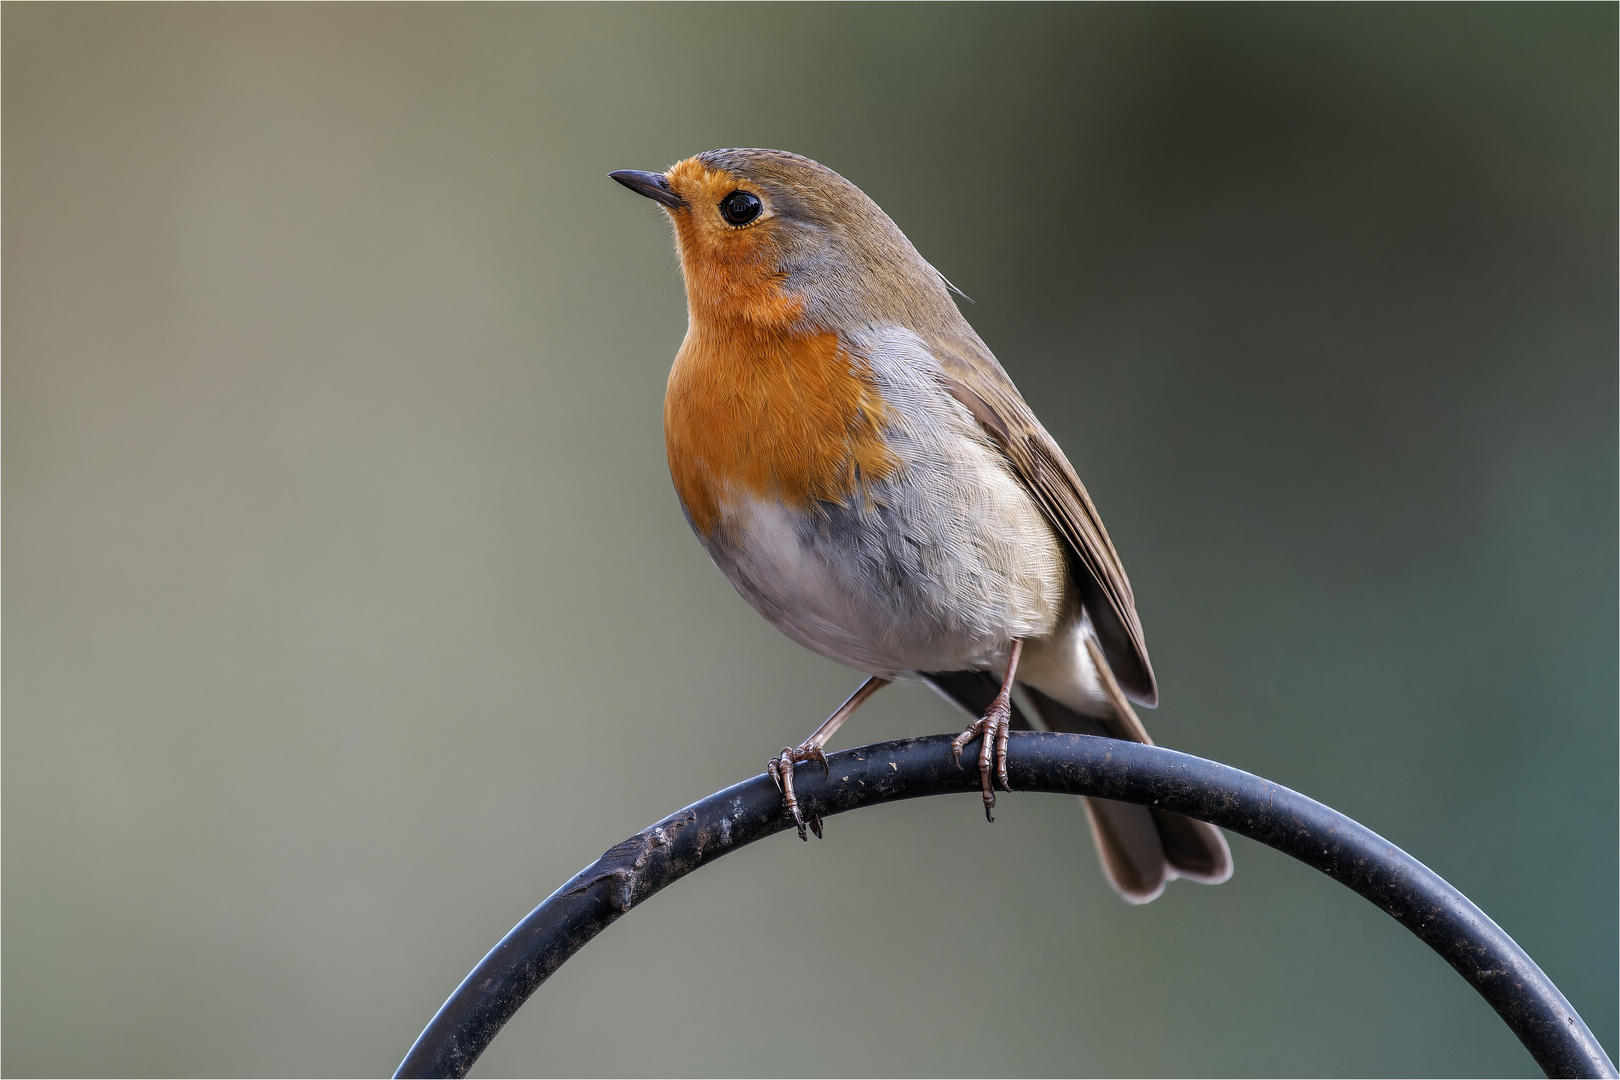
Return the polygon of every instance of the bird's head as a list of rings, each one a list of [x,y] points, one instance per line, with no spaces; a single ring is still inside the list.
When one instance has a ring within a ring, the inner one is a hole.
[[[759,324],[793,323],[824,330],[891,322],[906,325],[958,316],[940,277],[871,198],[833,170],[800,155],[765,149],[712,150],[681,161],[662,173],[625,170],[609,174],[613,179],[660,204],[672,222],[687,290],[690,316],[696,321],[740,319]]]

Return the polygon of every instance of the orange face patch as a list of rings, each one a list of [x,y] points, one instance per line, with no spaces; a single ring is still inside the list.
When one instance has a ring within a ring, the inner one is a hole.
[[[767,197],[758,187],[726,171],[710,168],[692,157],[677,164],[665,173],[671,187],[688,205],[671,211],[691,311],[715,311],[729,318],[768,323],[780,322],[788,314],[777,268],[776,227]],[[718,207],[722,200],[739,189],[760,196],[767,207],[758,219],[743,227],[730,226],[721,218]]]
[[[716,210],[721,200],[738,189],[765,194],[746,182],[689,158],[665,174],[688,206],[672,211],[688,293],[690,326],[670,376],[665,405],[666,446],[674,485],[696,529],[708,535],[719,522],[721,501],[727,493],[773,496],[794,507],[807,508],[816,500],[843,501],[854,495],[861,480],[883,479],[897,465],[883,438],[885,406],[868,369],[843,349],[836,334],[804,327],[802,302],[783,288],[783,275],[778,271],[770,205],[758,221],[742,228],[727,226]]]

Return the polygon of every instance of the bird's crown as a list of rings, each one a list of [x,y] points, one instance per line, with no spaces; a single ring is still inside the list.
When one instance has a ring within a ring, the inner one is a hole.
[[[734,148],[707,151],[679,162],[663,173],[622,171],[611,174],[618,181],[663,205],[673,224],[693,319],[738,318],[756,322],[799,321],[822,329],[891,323],[912,326],[960,319],[942,277],[918,253],[906,237],[871,199],[838,173],[806,157],[779,150]]]

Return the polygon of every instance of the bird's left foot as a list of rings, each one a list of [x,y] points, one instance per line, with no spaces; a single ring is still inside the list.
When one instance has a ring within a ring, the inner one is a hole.
[[[818,815],[811,815],[808,819],[802,814],[794,790],[794,771],[797,763],[807,761],[815,762],[820,765],[825,779],[829,768],[826,755],[820,745],[808,742],[796,748],[783,748],[779,757],[771,759],[767,765],[767,770],[778,790],[782,793],[786,809],[794,818],[800,840],[807,842],[807,826],[818,838],[822,838],[822,821]]]
[[[976,738],[982,738],[979,759],[983,799],[987,820],[993,822],[992,810],[996,803],[995,789],[1011,792],[1007,771],[1006,759],[1011,720],[1011,707],[1008,689],[1003,686],[984,717],[970,725],[950,743],[953,759],[959,769],[964,748]]]

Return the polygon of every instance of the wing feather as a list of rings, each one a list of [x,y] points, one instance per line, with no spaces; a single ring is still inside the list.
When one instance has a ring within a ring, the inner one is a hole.
[[[1012,465],[1014,472],[1067,543],[1085,606],[1112,671],[1128,698],[1145,705],[1157,704],[1156,684],[1129,580],[1096,508],[1078,475],[1050,434],[1042,426],[998,362],[979,341],[949,342],[935,339],[929,343],[944,372],[946,389],[973,414]]]

